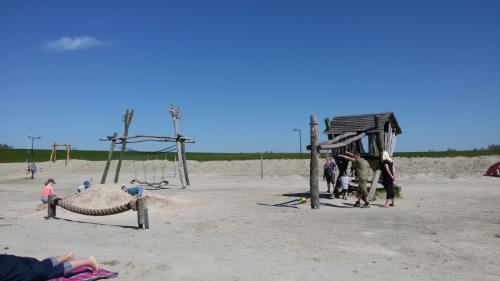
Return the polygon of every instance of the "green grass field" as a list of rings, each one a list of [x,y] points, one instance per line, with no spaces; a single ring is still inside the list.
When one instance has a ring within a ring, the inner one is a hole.
[[[399,152],[395,153],[395,157],[455,157],[459,156],[470,157],[481,156],[500,155],[500,150],[472,150],[468,151],[447,151],[425,152]],[[186,156],[188,160],[205,161],[230,160],[243,160],[260,159],[260,153],[214,153],[192,152],[187,152]],[[25,162],[29,157],[29,150],[25,149],[0,149],[0,163],[7,163]],[[75,150],[71,152],[71,159],[77,159],[95,161],[103,161],[107,159],[108,155],[108,151]],[[166,155],[169,160],[174,160],[174,153],[158,153],[142,154],[134,152],[125,152],[125,159],[132,160],[141,160],[145,158],[150,159],[164,159]],[[266,153],[262,155],[264,159],[306,159],[310,157],[308,153],[301,154],[297,153]],[[34,150],[34,161],[41,162],[49,161],[51,150]],[[64,160],[65,156],[65,151],[60,150],[57,154],[58,160]],[[118,159],[119,152],[113,153],[113,159]]]

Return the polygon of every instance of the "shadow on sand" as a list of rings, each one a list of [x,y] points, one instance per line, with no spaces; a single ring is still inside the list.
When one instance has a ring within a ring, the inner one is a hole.
[[[107,226],[118,227],[128,229],[139,229],[138,227],[134,226],[119,225],[111,224],[98,223],[92,222],[88,222],[76,220],[55,217],[53,219],[66,221],[71,222],[86,224],[97,225],[103,226]]]
[[[304,197],[309,199],[310,197],[310,193],[308,192],[302,192],[300,193],[290,193],[278,195],[279,196],[292,197],[296,197],[301,198],[299,197]],[[320,193],[319,195],[320,199],[331,199],[331,195],[332,194],[324,192],[326,193]]]

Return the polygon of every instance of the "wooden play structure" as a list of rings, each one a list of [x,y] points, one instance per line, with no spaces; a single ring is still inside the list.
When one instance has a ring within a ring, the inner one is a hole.
[[[330,121],[329,117],[324,119],[326,128],[323,133],[329,137],[327,141],[319,142],[318,137],[318,126],[316,117],[313,113],[310,118],[311,145],[307,148],[311,150],[310,190],[311,188],[311,208],[319,208],[318,178],[320,173],[319,162],[319,152],[331,153],[335,160],[340,171],[346,171],[348,166],[348,161],[338,156],[347,152],[359,152],[364,159],[368,160],[373,171],[373,176],[369,192],[368,199],[372,200],[374,199],[376,187],[380,179],[382,158],[382,152],[387,151],[391,157],[394,151],[396,140],[396,136],[403,133],[395,117],[394,113],[390,112],[378,113],[335,117]],[[363,143],[363,139],[367,139],[367,143],[366,148]],[[337,191],[336,187],[333,191]]]
[[[66,151],[66,155],[65,164],[66,166],[70,160],[70,158],[71,144],[59,144],[56,143],[52,144],[52,149],[49,162],[50,161],[55,163],[57,159],[57,148],[60,147],[64,147]]]
[[[114,183],[118,183],[122,162],[124,158],[125,151],[137,151],[126,148],[127,144],[147,142],[175,142],[175,145],[158,151],[159,152],[171,152],[176,151],[179,161],[177,161],[181,185],[184,188],[190,185],[185,149],[185,143],[195,143],[192,139],[182,136],[179,128],[180,108],[173,105],[169,105],[169,112],[172,117],[175,136],[138,135],[129,136],[128,134],[130,125],[133,117],[134,111],[132,110],[126,110],[124,117],[124,136],[118,137],[116,131],[112,136],[108,136],[105,138],[101,138],[102,141],[111,141],[111,144],[108,157],[101,181],[101,185],[105,183],[116,145],[121,145],[121,149],[115,174]],[[164,182],[168,183],[168,181],[156,182],[142,182],[137,179],[135,179],[131,182],[142,183],[149,186],[159,186]]]

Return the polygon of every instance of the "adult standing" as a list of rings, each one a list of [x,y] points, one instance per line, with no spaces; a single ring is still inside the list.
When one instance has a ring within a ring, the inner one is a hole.
[[[33,161],[30,166],[30,170],[29,168],[31,175],[31,179],[34,179],[34,177],[37,171],[37,168],[35,162]]]
[[[386,195],[387,193],[386,200],[384,206],[385,208],[390,207],[394,207],[394,202],[395,194],[394,190],[395,172],[392,158],[390,157],[388,152],[387,151],[383,151],[382,160],[382,164],[383,166],[382,171],[383,181],[383,185],[386,190]]]
[[[356,172],[357,180],[358,178],[357,198],[358,198],[354,206],[355,207],[369,208],[369,203],[367,199],[368,194],[367,190],[368,172],[370,168],[368,161],[361,157],[360,152],[352,153],[346,151],[346,155],[339,155],[339,157],[343,158],[352,162],[352,168],[354,168]],[[364,202],[363,206],[360,205],[362,199]]]
[[[323,180],[327,182],[327,192],[330,193],[330,187],[332,184],[332,188],[335,189],[335,173],[336,165],[334,161],[329,157],[327,157],[324,166]]]

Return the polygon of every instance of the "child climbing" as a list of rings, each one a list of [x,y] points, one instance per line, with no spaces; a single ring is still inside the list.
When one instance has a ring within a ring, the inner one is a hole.
[[[141,197],[144,191],[144,187],[138,186],[130,187],[126,188],[128,187],[124,185],[122,185],[121,189],[129,194],[133,196]]]

